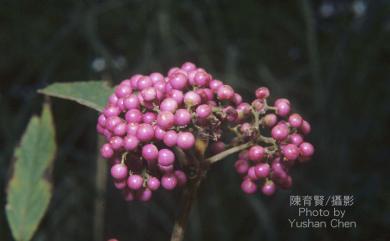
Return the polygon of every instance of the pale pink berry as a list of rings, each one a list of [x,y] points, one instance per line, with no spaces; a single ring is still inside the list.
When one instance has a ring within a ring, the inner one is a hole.
[[[176,132],[177,131],[171,130],[170,130],[166,132],[164,136],[163,141],[166,146],[171,147],[175,146],[177,144],[177,140],[178,136]]]
[[[274,182],[270,181],[268,181],[263,185],[262,189],[262,193],[267,196],[270,196],[275,193],[276,188]]]
[[[139,141],[137,137],[132,135],[129,135],[125,137],[123,142],[123,146],[127,151],[131,151],[136,149],[138,147]]]
[[[202,118],[203,119],[209,117],[212,111],[210,106],[206,104],[201,104],[203,105],[199,105],[196,109],[196,115],[198,118]]]
[[[128,174],[128,169],[126,165],[122,164],[116,164],[111,167],[111,174],[113,178],[120,180],[126,178]]]
[[[177,185],[180,187],[184,186],[187,182],[187,176],[184,172],[180,170],[176,170],[175,172],[174,170],[174,174],[177,180]]]
[[[167,149],[161,149],[158,153],[158,164],[162,166],[169,166],[173,164],[175,160],[175,156],[173,152],[171,150]]]
[[[270,175],[270,169],[271,171],[270,165],[266,163],[261,163],[259,164],[258,164],[254,167],[255,173],[258,178],[263,178],[268,177],[269,173]]]
[[[157,159],[159,155],[159,151],[157,147],[153,144],[147,144],[143,146],[142,151],[142,155],[145,160],[149,161],[153,161]]]
[[[272,128],[271,134],[273,138],[279,141],[286,139],[289,133],[289,131],[288,127],[284,124],[278,124]]]
[[[158,126],[165,130],[168,129],[169,129],[174,125],[175,121],[175,115],[168,111],[162,111],[158,114],[157,118],[157,122]]]
[[[303,142],[299,147],[300,153],[303,157],[311,157],[314,153],[314,149],[313,145],[307,142]]]
[[[234,167],[235,165],[236,172],[241,175],[242,175],[246,174],[249,168],[249,164],[247,160],[240,159],[236,161]]]
[[[176,125],[183,126],[184,126],[188,125],[191,121],[191,114],[185,109],[178,109],[175,114],[175,121]]]
[[[110,144],[107,143],[103,145],[100,150],[101,156],[107,159],[112,157],[114,153],[114,152]]]
[[[200,104],[201,103],[201,99],[200,95],[193,91],[191,91],[187,92],[184,96],[184,103],[188,106],[195,106]]]
[[[257,89],[255,93],[256,94],[256,98],[260,99],[264,99],[269,97],[270,93],[268,88],[266,87],[261,87]]]
[[[256,184],[254,182],[247,178],[248,179],[244,179],[244,180],[241,184],[241,188],[244,192],[248,194],[252,194],[256,192],[257,188]]]
[[[265,153],[265,149],[261,146],[257,145],[250,147],[248,154],[249,160],[256,161],[256,162],[261,161],[264,157]]]
[[[222,85],[224,86],[220,86],[217,91],[217,96],[219,100],[230,100],[234,95],[234,91],[232,87],[228,85]]]
[[[178,106],[178,104],[175,99],[171,98],[167,98],[163,100],[160,105],[160,110],[163,111],[168,111],[174,113],[176,110]]]
[[[160,187],[160,182],[158,178],[154,177],[149,177],[148,182],[147,180],[147,185],[150,190],[155,191]]]
[[[143,179],[140,175],[134,174],[130,176],[129,176],[127,181],[128,187],[132,190],[139,190],[142,186],[144,181]]]
[[[164,175],[163,175],[161,179],[161,183],[162,187],[168,190],[173,190],[177,185],[177,179],[175,175],[171,173],[169,173]]]
[[[177,143],[178,147],[179,147],[183,149],[189,149],[193,147],[195,143],[195,139],[194,135],[190,132],[179,132],[177,138]]]
[[[297,128],[301,126],[303,121],[302,117],[298,114],[295,113],[290,115],[288,120],[291,126]]]

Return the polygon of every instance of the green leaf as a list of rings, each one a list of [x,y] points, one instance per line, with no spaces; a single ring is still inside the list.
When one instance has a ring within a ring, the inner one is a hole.
[[[27,241],[31,239],[47,209],[51,196],[52,185],[49,180],[52,170],[52,163],[56,153],[55,132],[50,106],[48,104],[44,104],[41,117],[33,116],[30,121],[26,130],[22,137],[19,147],[16,148],[14,154],[13,173],[9,181],[7,189],[7,195],[6,214],[14,238],[18,241]]]
[[[75,101],[81,104],[94,109],[100,112],[102,111],[106,103],[108,98],[113,92],[113,88],[109,86],[107,82],[101,81],[89,81],[85,82],[77,82],[59,83],[55,83],[50,85],[45,88],[37,91],[40,93],[51,96],[66,99]]]

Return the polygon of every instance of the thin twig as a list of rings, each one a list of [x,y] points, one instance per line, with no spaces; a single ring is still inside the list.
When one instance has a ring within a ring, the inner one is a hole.
[[[228,156],[235,153],[245,149],[252,145],[254,143],[249,142],[248,143],[242,144],[238,146],[233,147],[224,151],[220,153],[210,157],[205,160],[207,162],[211,164],[223,159]]]

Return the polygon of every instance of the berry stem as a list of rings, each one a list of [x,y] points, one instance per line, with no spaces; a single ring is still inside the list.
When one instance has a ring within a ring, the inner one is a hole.
[[[252,142],[248,142],[243,144],[242,144],[238,146],[233,147],[224,151],[220,153],[210,157],[206,159],[206,163],[207,162],[211,164],[221,160],[230,155],[245,149],[249,147],[253,144]]]
[[[184,239],[184,235],[192,205],[196,198],[198,189],[202,180],[205,176],[207,172],[206,168],[204,169],[200,168],[198,175],[187,185],[183,191],[182,195],[181,204],[181,208],[178,216],[175,221],[170,241],[181,241]]]

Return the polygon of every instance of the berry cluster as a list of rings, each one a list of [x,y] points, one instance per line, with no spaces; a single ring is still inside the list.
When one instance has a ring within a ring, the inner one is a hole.
[[[107,142],[100,150],[102,156],[112,162],[111,172],[116,188],[123,190],[126,200],[134,200],[149,201],[153,192],[161,187],[168,190],[185,185],[194,169],[202,168],[201,163],[211,163],[216,154],[228,148],[236,148],[241,145],[239,159],[235,165],[237,172],[245,178],[241,186],[246,193],[254,193],[257,188],[256,182],[264,179],[263,193],[270,196],[275,190],[275,183],[283,187],[290,187],[292,178],[286,173],[296,160],[305,161],[314,153],[313,145],[303,141],[303,134],[310,132],[310,125],[297,114],[290,114],[290,101],[281,98],[275,102],[275,106],[268,106],[269,90],[263,86],[256,91],[256,99],[250,104],[243,101],[241,96],[234,91],[232,87],[214,78],[202,68],[198,68],[193,64],[188,62],[179,67],[170,68],[166,77],[159,73],[153,73],[149,75],[135,75],[121,82],[110,97],[105,108],[98,118],[97,131],[106,137]],[[270,137],[263,136],[270,127]],[[225,145],[222,137],[230,139]]]
[[[243,139],[253,143],[250,148],[239,153],[239,158],[235,163],[235,170],[244,178],[240,188],[246,193],[251,194],[257,191],[257,182],[260,182],[262,193],[268,196],[272,195],[275,191],[277,186],[286,189],[290,188],[292,184],[292,179],[288,172],[296,162],[306,162],[314,153],[314,148],[312,144],[304,141],[303,136],[308,134],[311,129],[311,125],[297,113],[290,114],[291,109],[291,105],[289,100],[282,98],[275,101],[274,106],[269,106],[266,101],[270,94],[266,87],[260,87],[255,92],[256,98],[252,103],[253,112],[249,122],[245,122],[237,126],[237,134],[242,136]],[[264,136],[268,133],[269,137]]]

